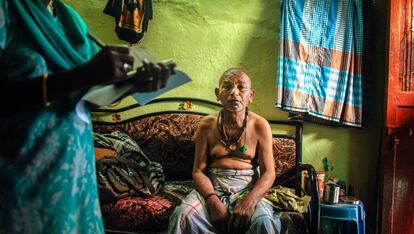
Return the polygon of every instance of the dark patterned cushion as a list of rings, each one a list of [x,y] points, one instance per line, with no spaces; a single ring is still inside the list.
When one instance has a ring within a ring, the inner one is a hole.
[[[161,231],[167,229],[168,225],[169,219],[176,206],[178,206],[185,197],[191,192],[194,187],[193,181],[175,181],[173,182],[167,182],[163,190],[160,194],[148,198],[136,197],[130,197],[118,200],[118,201],[106,204],[101,204],[102,212],[106,230],[119,231],[126,231],[133,232],[138,230],[151,231]]]
[[[296,164],[295,160],[296,160],[295,142],[293,139],[281,138],[274,138],[273,141],[273,153],[275,165],[276,175],[278,176],[282,174],[292,167]]]
[[[194,134],[199,122],[203,116],[191,114],[163,114],[138,120],[125,124],[113,126],[94,126],[94,131],[99,132],[110,132],[116,130],[120,130],[127,133],[130,136],[139,144],[141,148],[151,160],[158,162],[163,166],[166,180],[187,179],[191,179],[192,168],[194,153]]]
[[[166,229],[168,226],[169,218],[180,200],[177,199],[169,195],[161,193],[150,198],[132,197],[124,198],[112,203],[101,205],[102,215],[104,219],[105,228],[110,230],[127,231],[147,230],[148,231],[160,231]]]

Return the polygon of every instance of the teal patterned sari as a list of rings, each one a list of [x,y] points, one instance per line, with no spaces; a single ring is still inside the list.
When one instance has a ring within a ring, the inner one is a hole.
[[[92,129],[87,117],[82,120],[75,107],[89,117],[88,111],[78,102],[80,94],[74,93],[46,108],[31,112],[0,119],[0,233],[103,233],[104,231],[97,191],[93,148]],[[88,29],[78,14],[71,8],[58,0],[53,1],[58,16],[54,17],[47,9],[43,0],[0,0],[0,51],[2,55],[0,62],[1,67],[7,71],[0,78],[0,82],[5,79],[15,79],[19,77],[33,78],[48,73],[71,69],[86,63],[97,53],[96,45],[87,38]],[[40,87],[32,87],[39,90],[41,96]]]

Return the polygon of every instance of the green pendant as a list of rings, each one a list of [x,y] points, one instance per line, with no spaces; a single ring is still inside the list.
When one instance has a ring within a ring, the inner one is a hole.
[[[242,147],[241,146],[239,150],[243,152],[243,153],[247,151],[247,148],[244,144]]]

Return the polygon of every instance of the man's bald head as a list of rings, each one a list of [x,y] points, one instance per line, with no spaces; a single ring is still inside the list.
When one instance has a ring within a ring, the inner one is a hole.
[[[237,68],[230,68],[225,71],[220,78],[219,83],[219,87],[215,89],[215,93],[218,101],[222,103],[224,109],[228,111],[233,112],[243,111],[248,104],[252,102],[255,94],[254,90],[251,86],[251,81],[249,77],[243,69]]]
[[[223,82],[226,78],[241,77],[246,78],[247,82],[248,81],[250,88],[251,86],[251,82],[250,78],[246,73],[245,71],[239,68],[229,68],[223,73],[219,80],[219,87],[221,86]]]

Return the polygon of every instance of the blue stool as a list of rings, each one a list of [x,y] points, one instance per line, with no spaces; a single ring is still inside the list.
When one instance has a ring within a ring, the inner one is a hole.
[[[356,222],[357,228],[357,234],[365,234],[365,213],[363,203],[359,201],[359,204],[343,204],[345,203],[332,204],[320,203],[320,219],[324,218],[333,220],[346,221],[352,221]]]

